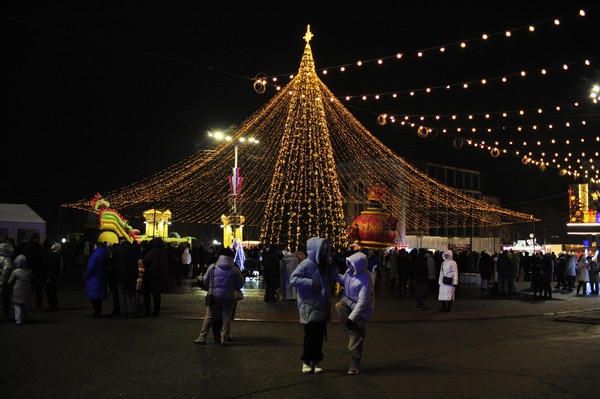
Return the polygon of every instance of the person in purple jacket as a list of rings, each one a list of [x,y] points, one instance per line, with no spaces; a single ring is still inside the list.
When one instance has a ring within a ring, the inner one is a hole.
[[[373,281],[367,267],[368,260],[366,255],[360,251],[346,258],[347,269],[344,275],[338,275],[337,281],[344,286],[342,298],[335,306],[342,328],[349,334],[349,339],[348,350],[352,352],[351,364],[348,370],[348,374],[355,375],[359,373],[360,363],[362,356],[367,322],[374,310],[375,301],[374,296]]]

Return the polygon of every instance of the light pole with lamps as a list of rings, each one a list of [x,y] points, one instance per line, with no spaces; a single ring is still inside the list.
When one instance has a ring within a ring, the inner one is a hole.
[[[253,144],[257,144],[260,142],[253,138],[248,138],[240,137],[237,142],[234,143],[234,165],[231,176],[229,178],[231,192],[229,195],[232,199],[233,204],[231,216],[228,218],[229,223],[232,227],[233,245],[241,245],[241,242],[238,242],[237,237],[237,229],[238,225],[241,225],[241,216],[238,212],[238,201],[241,196],[241,188],[243,179],[240,174],[238,166],[238,146],[245,143]],[[209,137],[219,141],[233,141],[232,137],[219,132],[208,132]]]

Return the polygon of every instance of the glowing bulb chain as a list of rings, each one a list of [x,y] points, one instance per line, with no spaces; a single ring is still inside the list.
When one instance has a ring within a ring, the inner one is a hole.
[[[554,18],[552,18],[513,28],[488,34],[484,33],[479,36],[468,39],[425,48],[415,51],[416,58],[423,58],[429,52],[437,51],[435,52],[445,53],[454,46],[463,49],[468,47],[467,43],[469,43],[481,40],[486,41],[493,37],[514,38],[514,33],[522,31],[535,32],[537,28],[543,25],[552,25],[559,28],[562,19],[574,17],[576,13],[570,13]],[[354,62],[321,68],[316,69],[316,71],[326,75],[329,70],[335,69],[344,72],[349,68],[355,66],[359,68],[370,63],[376,63],[381,66],[385,61],[390,59],[401,60],[406,59],[407,54],[401,53],[384,56],[366,60],[359,60]],[[276,83],[279,78],[287,76],[293,80],[294,74],[287,73],[275,75],[265,76],[265,80],[269,79]],[[585,17],[587,12],[581,9],[576,12],[577,17]],[[591,6],[588,11],[595,8]]]

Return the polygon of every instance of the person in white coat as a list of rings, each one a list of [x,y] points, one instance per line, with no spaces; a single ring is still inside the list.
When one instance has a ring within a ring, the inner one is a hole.
[[[580,295],[580,288],[582,291],[582,295],[586,295],[587,291],[587,284],[589,281],[589,270],[590,268],[587,260],[585,255],[581,255],[578,260],[576,267],[576,269],[578,284],[576,292],[576,295]]]
[[[455,289],[458,284],[458,279],[459,275],[457,263],[453,259],[453,254],[451,250],[444,250],[442,255],[443,261],[441,267],[438,281],[439,285],[439,289],[438,300],[442,302],[442,307],[439,311],[450,312],[452,304],[455,298]]]
[[[335,306],[343,330],[347,332],[349,336],[348,350],[352,352],[351,364],[348,370],[348,374],[355,375],[359,373],[360,363],[362,356],[364,341],[366,337],[366,325],[374,310],[375,299],[374,298],[373,281],[367,267],[367,257],[363,252],[358,252],[346,258],[346,263],[347,269],[344,275],[338,275],[337,281],[344,286],[343,294],[340,300]]]
[[[577,271],[577,267],[578,259],[577,254],[570,254],[567,260],[566,270],[565,272],[567,283],[567,291],[573,291],[575,287],[575,282]]]
[[[297,292],[296,288],[292,286],[289,280],[291,275],[297,267],[300,262],[298,258],[295,253],[288,251],[282,251],[283,258],[282,260],[283,266],[280,273],[280,276],[282,288],[282,298],[285,300],[295,300],[297,297]]]

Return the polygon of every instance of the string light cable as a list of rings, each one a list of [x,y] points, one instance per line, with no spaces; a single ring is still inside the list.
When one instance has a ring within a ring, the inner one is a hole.
[[[596,9],[600,6],[592,6],[585,10],[579,9],[575,12],[571,12],[560,16],[546,19],[528,24],[506,29],[488,34],[484,33],[479,36],[463,40],[423,48],[415,51],[416,58],[423,58],[427,52],[435,51],[443,53],[447,52],[451,47],[467,48],[469,43],[482,40],[487,41],[492,38],[500,37],[507,38],[513,37],[514,33],[522,31],[535,32],[538,27],[545,25],[551,25],[558,28],[563,20],[575,17],[585,17],[589,11]],[[346,72],[349,68],[354,67],[359,68],[368,64],[375,63],[382,66],[386,60],[405,60],[409,53],[397,52],[394,54],[377,57],[365,60],[359,60],[349,63],[334,65],[316,69],[316,71],[324,75],[328,74],[330,70],[337,70],[341,72]],[[266,75],[266,79],[276,82],[280,78],[288,76],[291,80],[294,76],[293,73]]]

